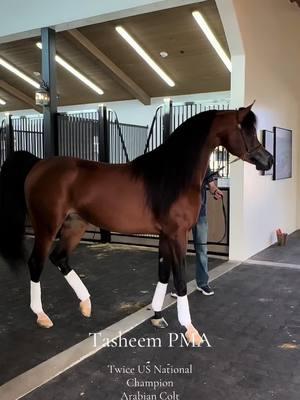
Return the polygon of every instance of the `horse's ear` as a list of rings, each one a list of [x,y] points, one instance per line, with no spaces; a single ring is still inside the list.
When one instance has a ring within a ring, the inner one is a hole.
[[[246,107],[239,108],[238,113],[238,119],[239,123],[241,123],[251,110],[251,109],[255,102],[255,100],[254,99],[253,103]]]

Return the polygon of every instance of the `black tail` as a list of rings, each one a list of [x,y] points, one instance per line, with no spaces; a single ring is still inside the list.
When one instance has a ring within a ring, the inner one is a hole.
[[[19,151],[12,154],[4,163],[1,169],[0,176],[0,253],[5,260],[11,265],[17,265],[25,256],[23,241],[25,230],[26,208],[24,185],[26,177],[31,169],[41,159],[26,151]]]

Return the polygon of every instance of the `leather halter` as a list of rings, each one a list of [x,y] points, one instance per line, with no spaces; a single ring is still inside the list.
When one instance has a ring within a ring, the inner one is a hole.
[[[254,153],[261,148],[263,148],[262,144],[260,142],[258,145],[251,149],[249,149],[247,142],[243,133],[243,131],[241,123],[239,123],[238,118],[238,109],[236,112],[237,126],[241,135],[242,139],[243,142],[246,150],[239,158],[244,159],[247,155],[247,158],[250,158],[253,154]]]

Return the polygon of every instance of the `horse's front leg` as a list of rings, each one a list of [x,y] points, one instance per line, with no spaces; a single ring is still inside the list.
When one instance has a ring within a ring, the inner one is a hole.
[[[185,327],[186,331],[185,335],[189,343],[199,346],[203,341],[199,333],[192,323],[191,318],[188,299],[187,294],[186,275],[185,273],[186,263],[187,233],[183,232],[182,234],[176,234],[175,239],[170,239],[170,245],[172,248],[172,256],[173,254],[172,267],[174,280],[174,284],[177,294],[177,307],[178,319],[181,325]]]
[[[168,240],[162,232],[159,239],[159,264],[158,268],[159,270],[159,280],[156,287],[152,302],[152,308],[154,312],[154,316],[151,320],[152,325],[159,328],[166,328],[168,325],[166,321],[162,316],[162,309],[165,296],[170,275],[171,268],[169,250]]]
[[[185,257],[181,264],[174,264],[173,267],[174,285],[177,292],[177,307],[178,319],[181,325],[185,327],[186,331],[185,335],[189,343],[199,346],[203,341],[199,333],[192,323],[191,318],[187,293],[187,289],[185,275]]]

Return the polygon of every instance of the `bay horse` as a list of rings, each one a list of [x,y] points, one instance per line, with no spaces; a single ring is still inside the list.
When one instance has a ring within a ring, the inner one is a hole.
[[[71,157],[54,157],[42,160],[25,151],[14,152],[3,164],[0,176],[0,253],[12,265],[22,258],[25,219],[28,215],[35,234],[35,242],[28,264],[30,275],[30,308],[37,316],[37,325],[48,328],[54,325],[42,308],[40,279],[44,263],[48,255],[51,261],[62,273],[79,299],[82,314],[88,318],[91,314],[90,293],[68,262],[69,255],[79,243],[89,223],[107,230],[127,234],[142,233],[159,235],[159,277],[152,303],[154,315],[151,321],[153,325],[162,328],[168,326],[161,313],[171,269],[177,294],[177,310],[179,323],[186,329],[186,336],[189,342],[200,344],[202,339],[198,331],[192,324],[188,303],[185,272],[185,259],[188,233],[197,220],[200,206],[200,189],[209,161],[210,155],[216,146],[222,145],[232,154],[256,166],[257,170],[267,170],[272,166],[273,158],[258,141],[256,130],[256,118],[250,106],[236,110],[217,111],[213,110],[200,113],[188,119],[176,129],[164,143],[154,150],[125,164],[108,164],[89,161]],[[60,231],[60,238],[51,252],[52,243]]]

